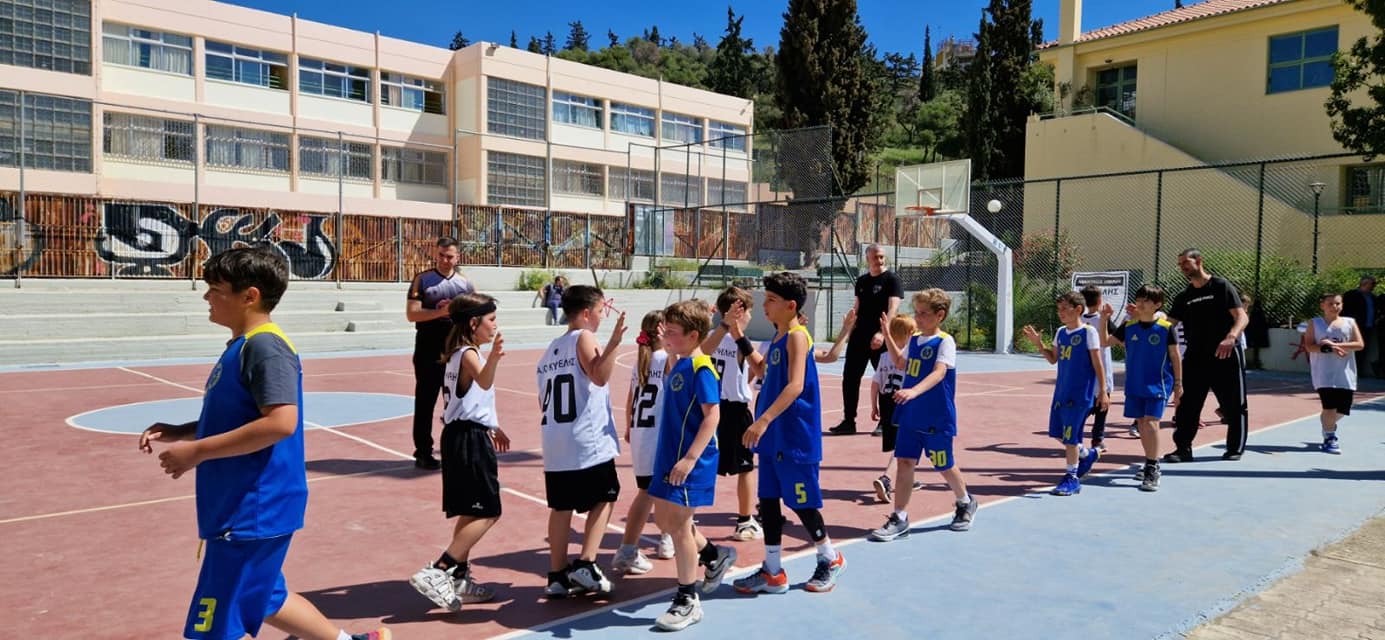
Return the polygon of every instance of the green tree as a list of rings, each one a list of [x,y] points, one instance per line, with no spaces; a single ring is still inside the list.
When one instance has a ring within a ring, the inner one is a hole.
[[[934,73],[934,59],[931,44],[931,28],[926,26],[923,59],[922,58],[919,91],[919,100],[925,103],[933,100],[936,95],[936,85]]]
[[[526,50],[532,53],[543,53],[543,49],[542,42],[537,37],[531,36],[526,48]]]
[[[1325,105],[1331,124],[1334,139],[1347,149],[1364,155],[1371,159],[1385,152],[1385,0],[1347,0],[1355,9],[1366,14],[1375,28],[1375,33],[1357,39],[1348,50],[1340,52],[1333,58],[1334,79],[1331,85],[1331,94]],[[1358,104],[1353,98],[1363,99]]]
[[[967,99],[962,121],[966,145],[966,155],[971,159],[973,178],[984,181],[995,176],[992,157],[996,144],[996,133],[993,128],[992,81],[992,52],[990,44],[991,28],[983,14],[976,36],[976,56],[967,68]]]
[[[546,55],[554,55],[557,51],[555,35],[550,31],[546,33],[546,34],[543,40],[542,47],[542,53]]]
[[[565,50],[588,51],[590,36],[583,26],[582,22],[579,20],[569,23],[570,31],[564,48]]]
[[[664,43],[660,35],[657,25],[655,25],[644,32],[644,39],[654,44],[655,47],[662,47]]]
[[[512,30],[510,35],[509,46],[511,48],[518,49],[518,44],[516,31]]]
[[[613,30],[609,29],[607,35],[609,42],[609,47],[613,48],[620,46],[619,38],[614,32]]]
[[[470,40],[465,37],[461,31],[456,31],[453,36],[448,46],[449,50],[459,50],[465,48],[471,44]]]
[[[968,109],[965,125],[968,135],[968,149],[973,162],[973,174],[981,180],[1023,176],[1025,131],[1027,116],[1042,109],[1046,99],[1046,89],[1037,85],[1045,75],[1032,68],[1037,64],[1033,54],[1035,33],[1039,26],[1032,19],[1032,0],[991,0],[983,15],[979,32],[976,58],[969,67]]]
[[[726,30],[715,51],[715,56],[708,70],[708,83],[711,90],[721,93],[750,99],[755,93],[754,68],[751,57],[754,51],[752,40],[742,37],[742,24],[745,16],[737,17],[732,8],[728,7],[728,19]]]

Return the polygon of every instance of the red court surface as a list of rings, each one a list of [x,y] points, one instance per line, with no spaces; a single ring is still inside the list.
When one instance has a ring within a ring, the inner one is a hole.
[[[172,480],[162,474],[156,458],[136,452],[137,437],[79,430],[64,423],[69,416],[104,407],[152,400],[198,397],[210,364],[0,373],[0,424],[8,450],[5,490],[0,497],[0,534],[6,552],[0,559],[0,604],[8,636],[23,638],[178,637],[199,570],[192,477]],[[547,564],[546,521],[534,373],[538,350],[511,351],[501,365],[497,397],[502,426],[514,441],[514,451],[500,456],[505,515],[471,556],[475,578],[498,589],[497,600],[452,613],[435,608],[408,585],[409,575],[438,556],[452,529],[440,510],[440,474],[413,469],[408,417],[306,433],[310,495],[306,527],[295,536],[285,569],[289,584],[349,630],[365,630],[383,622],[401,639],[489,637],[528,629],[672,587],[673,563],[656,560],[652,573],[615,580],[613,599],[545,602],[541,597]],[[965,355],[958,385],[960,424],[956,455],[974,494],[984,503],[1046,487],[1060,479],[1061,450],[1045,436],[1053,372],[967,373]],[[838,541],[859,538],[882,521],[888,508],[876,502],[870,484],[886,461],[879,440],[864,434],[826,439],[822,478],[830,534]],[[412,394],[413,380],[408,355],[304,360],[306,390]],[[1318,402],[1305,379],[1254,377],[1250,401],[1252,430],[1315,414]],[[734,482],[720,482],[716,507],[698,515],[699,524],[713,540],[727,540],[734,527]],[[1139,442],[1126,434],[1127,421],[1115,417],[1099,472],[1138,461]],[[952,498],[934,472],[919,475],[928,485],[909,508],[915,522],[950,511]],[[620,457],[623,491],[599,563],[607,567],[634,487],[627,450]],[[622,351],[612,389],[620,431],[633,351]],[[838,377],[823,375],[824,426],[834,425],[842,416]],[[742,567],[758,564],[763,556],[760,541],[736,542]],[[786,529],[787,553],[807,548],[803,529],[794,521]],[[1223,427],[1204,428],[1198,443],[1224,438]],[[869,422],[869,380],[865,380],[860,423]],[[855,588],[889,588],[862,578]],[[282,637],[268,628],[260,637]]]

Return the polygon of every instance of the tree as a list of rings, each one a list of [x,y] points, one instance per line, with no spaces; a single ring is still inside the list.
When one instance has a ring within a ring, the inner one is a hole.
[[[1340,52],[1333,60],[1334,78],[1331,84],[1331,94],[1325,105],[1331,124],[1334,139],[1346,149],[1366,156],[1369,160],[1385,152],[1385,0],[1349,0],[1351,6],[1369,16],[1376,34],[1360,37],[1348,50]],[[1362,99],[1362,103],[1353,102],[1353,97]]]
[[[510,36],[509,47],[517,49],[518,47],[517,36],[516,32],[512,29]]]
[[[891,97],[901,97],[907,91],[913,94],[912,87],[917,84],[916,78],[919,72],[919,63],[912,53],[905,55],[895,52],[885,53],[881,62],[882,79],[887,86]]]
[[[931,28],[926,26],[923,59],[922,58],[919,92],[919,100],[926,103],[933,100],[937,92],[933,66],[934,61],[931,43]]]
[[[609,42],[609,47],[614,48],[620,46],[619,37],[609,28],[607,35]]]
[[[454,32],[454,34],[448,48],[451,50],[459,50],[465,48],[471,44],[470,40],[465,37],[461,31]]]
[[[704,37],[694,31],[693,38],[693,42],[692,47],[700,53],[705,52],[711,48]]]
[[[967,156],[971,159],[973,179],[984,180],[992,177],[993,165],[991,157],[995,147],[996,133],[992,128],[993,111],[992,102],[992,49],[990,45],[990,27],[983,14],[976,36],[977,44],[975,57],[967,69],[967,98],[963,121]]]
[[[542,53],[546,55],[554,55],[557,51],[555,35],[550,31],[546,33],[546,34],[543,40],[542,49]]]
[[[564,49],[567,50],[588,51],[590,37],[580,20],[569,23],[570,31]]]
[[[532,53],[543,53],[543,47],[541,42],[537,37],[531,36],[526,48],[526,50]]]
[[[1035,86],[1044,76],[1034,69],[1033,42],[1036,24],[1032,17],[1032,0],[990,0],[989,6],[982,14],[976,57],[968,69],[968,107],[964,126],[968,134],[968,150],[973,162],[973,174],[982,180],[1023,176],[1024,168],[1024,141],[1026,122],[1029,115],[1041,109],[1048,95],[1045,89]]]
[[[715,57],[709,68],[708,82],[711,89],[719,93],[750,99],[754,94],[755,70],[752,65],[751,55],[754,51],[752,40],[742,37],[742,24],[745,16],[737,17],[732,9],[728,7],[728,20],[725,33],[717,46]]]

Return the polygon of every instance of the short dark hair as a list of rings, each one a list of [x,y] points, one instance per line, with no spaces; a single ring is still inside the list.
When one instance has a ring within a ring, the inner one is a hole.
[[[605,303],[605,297],[602,289],[589,285],[573,285],[563,290],[561,302],[561,307],[565,315],[573,317],[585,310],[591,309]]]
[[[727,314],[736,302],[740,302],[749,310],[753,305],[753,298],[749,292],[736,286],[730,286],[718,296],[716,304],[717,310],[722,314]]]
[[[260,308],[267,313],[274,310],[286,290],[289,278],[289,264],[283,254],[271,247],[238,247],[215,255],[208,259],[203,268],[203,280],[208,284],[228,284],[234,292],[242,292],[254,286],[260,293]]]
[[[1069,290],[1056,296],[1055,303],[1063,302],[1073,307],[1080,308],[1084,307],[1084,293]]]
[[[797,274],[785,271],[770,274],[763,277],[763,282],[765,290],[773,293],[786,300],[797,304],[797,309],[801,311],[806,303],[807,291],[807,285],[805,280]]]
[[[1334,292],[1330,292],[1320,295],[1320,302],[1325,302],[1329,300],[1334,298],[1338,298],[1342,296],[1342,294]]]
[[[1159,285],[1153,284],[1144,284],[1135,293],[1135,300],[1145,299],[1157,305],[1162,306],[1165,299],[1165,292]]]
[[[456,247],[460,244],[455,238],[448,236],[444,236],[437,239],[436,246],[439,248],[447,248]]]
[[[1102,298],[1102,292],[1099,286],[1090,284],[1085,286],[1079,291],[1086,306],[1090,307],[1096,305]]]
[[[1203,258],[1201,251],[1197,248],[1188,248],[1179,253],[1179,258],[1186,257],[1190,259],[1199,260]]]

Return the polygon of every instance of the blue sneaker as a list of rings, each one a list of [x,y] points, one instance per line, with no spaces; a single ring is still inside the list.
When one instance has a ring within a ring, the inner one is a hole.
[[[1050,492],[1057,496],[1070,496],[1081,492],[1081,486],[1077,475],[1067,473],[1060,483]]]
[[[1089,449],[1087,455],[1080,459],[1077,468],[1077,477],[1081,478],[1088,474],[1100,457],[1100,450],[1095,447]]]
[[[1341,452],[1338,439],[1335,435],[1333,436],[1329,436],[1323,440],[1322,451],[1331,454],[1340,454]]]

